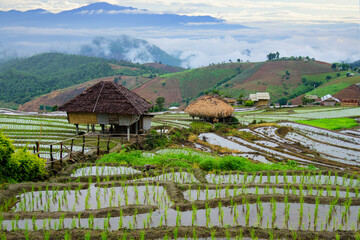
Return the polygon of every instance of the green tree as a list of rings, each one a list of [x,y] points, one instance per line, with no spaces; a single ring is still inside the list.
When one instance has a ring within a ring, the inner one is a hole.
[[[165,99],[164,97],[158,97],[156,100],[156,106],[158,107],[159,111],[162,111],[164,107]]]
[[[336,62],[335,64],[334,62],[331,66],[332,69],[336,70],[337,66]]]
[[[282,105],[286,105],[287,103],[287,98],[283,97],[279,99],[279,104]]]
[[[240,93],[237,100],[241,106],[243,103],[243,97],[244,97],[243,93]]]

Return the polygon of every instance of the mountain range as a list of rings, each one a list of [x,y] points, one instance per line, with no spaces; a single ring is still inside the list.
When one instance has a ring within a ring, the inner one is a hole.
[[[0,11],[0,59],[16,56],[22,57],[44,52],[60,52],[72,54],[83,54],[87,56],[93,56],[129,60],[141,63],[155,61],[178,66],[182,63],[178,58],[179,51],[175,57],[165,52],[150,42],[138,39],[137,35],[146,35],[146,38],[152,38],[155,33],[169,36],[191,32],[199,34],[203,31],[248,29],[248,27],[238,24],[230,24],[222,19],[206,16],[190,16],[166,13],[159,13],[137,8],[113,5],[105,2],[99,2],[78,8],[57,13],[53,13],[43,9],[38,9],[21,12],[16,10]]]
[[[226,24],[224,20],[208,16],[191,16],[172,14],[167,14],[152,12],[145,9],[140,9],[115,5],[104,2],[99,2],[68,11],[64,11],[57,13],[53,13],[43,9],[30,10],[23,12],[15,10],[7,11],[0,11],[0,26],[15,26],[60,27],[85,27],[98,28],[121,27],[147,27],[151,26],[164,27],[172,27],[176,26],[196,28],[207,28],[211,29],[216,28],[242,28],[246,26],[230,24]]]

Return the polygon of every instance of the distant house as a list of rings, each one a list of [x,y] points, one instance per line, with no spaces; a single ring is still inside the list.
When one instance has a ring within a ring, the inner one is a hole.
[[[195,102],[189,105],[184,111],[188,113],[192,118],[198,117],[203,120],[214,123],[219,122],[230,122],[232,118],[232,113],[234,112],[234,108],[232,106],[225,102],[225,100],[220,97],[216,95],[206,95],[201,97]]]
[[[223,98],[227,103],[231,105],[235,105],[237,101],[235,98]]]
[[[100,124],[103,134],[105,131],[105,126],[110,126],[109,133],[127,133],[128,140],[130,140],[130,133],[138,134],[141,131],[148,131],[151,127],[151,117],[153,116],[146,114],[152,105],[140,96],[124,87],[112,81],[102,81],[88,88],[83,92],[58,108],[59,111],[66,111],[68,120],[70,124],[75,124],[78,134],[79,124],[83,124],[92,125],[93,132],[95,124]]]
[[[175,111],[179,110],[179,107],[173,106],[174,107],[169,107],[170,112],[171,111]]]
[[[302,103],[306,105],[312,105],[318,103],[319,103],[320,100],[318,96],[316,95],[305,95],[304,98],[306,98],[302,100]]]
[[[358,106],[360,102],[360,84],[359,83],[355,84],[354,84],[342,90],[333,96],[336,98],[340,100],[342,106]]]
[[[343,99],[341,102],[341,106],[358,106],[359,104],[359,100],[357,99]]]
[[[255,94],[250,94],[249,96],[249,100],[253,101],[255,106],[259,107],[260,106],[269,106],[270,96],[268,92],[258,92]]]
[[[329,94],[328,95],[321,97],[321,101],[320,104],[324,106],[335,106],[336,103],[340,103],[340,100],[336,98],[335,98]]]
[[[306,100],[307,99],[316,101],[318,98],[318,96],[316,95],[305,95]]]

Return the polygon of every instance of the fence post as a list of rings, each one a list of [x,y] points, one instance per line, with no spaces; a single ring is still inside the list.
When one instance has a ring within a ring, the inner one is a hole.
[[[51,168],[54,169],[54,165],[53,152],[53,145],[50,145],[50,154]]]
[[[110,141],[110,136],[109,136],[107,144],[107,152],[109,155],[110,147],[109,148]]]
[[[73,145],[74,139],[71,139],[71,143],[70,152],[70,159],[72,159]]]
[[[100,155],[100,135],[98,135],[97,148],[97,155]]]
[[[63,150],[63,142],[60,142],[60,165],[62,168],[62,164]]]
[[[36,141],[36,150],[38,154],[38,157],[40,157],[39,151],[40,145],[39,147],[39,143],[40,142]]]
[[[84,154],[85,144],[85,135],[83,135],[83,139],[82,150],[82,154]]]

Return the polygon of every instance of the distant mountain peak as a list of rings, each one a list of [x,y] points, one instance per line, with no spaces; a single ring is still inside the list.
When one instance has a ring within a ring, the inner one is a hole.
[[[65,12],[75,12],[88,11],[101,10],[108,11],[112,11],[117,10],[117,11],[121,10],[130,9],[134,9],[136,8],[129,7],[125,7],[117,5],[115,5],[105,2],[96,2],[82,7],[67,11]]]
[[[38,13],[43,14],[41,13],[46,13],[49,11],[40,8],[39,9],[35,9],[26,11],[26,13],[36,13],[34,14]]]

